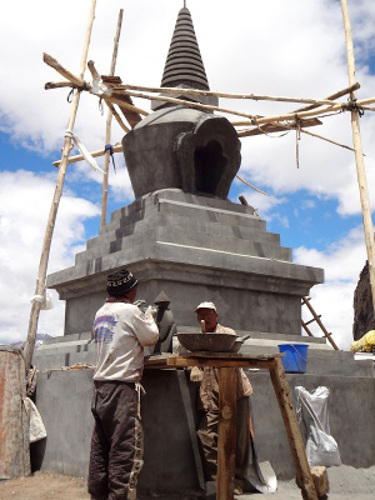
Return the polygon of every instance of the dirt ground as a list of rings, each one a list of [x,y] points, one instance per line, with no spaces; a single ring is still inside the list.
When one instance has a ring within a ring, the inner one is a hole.
[[[0,482],[0,500],[78,500],[89,499],[86,489],[86,479],[59,475],[42,473],[38,472],[31,476],[4,482]],[[331,500],[369,500],[375,498],[375,466],[368,469],[357,469],[345,465],[337,467],[327,468],[330,486],[330,491],[327,498]],[[268,496],[270,500],[298,500],[302,498],[301,493],[293,481],[281,481],[278,486],[276,493]],[[260,494],[246,494],[236,498],[240,500],[250,499],[255,500],[260,498]]]
[[[0,482],[0,500],[38,500],[81,500],[90,498],[87,492],[85,479],[53,474],[49,474],[37,472],[31,476],[21,478],[3,482]]]

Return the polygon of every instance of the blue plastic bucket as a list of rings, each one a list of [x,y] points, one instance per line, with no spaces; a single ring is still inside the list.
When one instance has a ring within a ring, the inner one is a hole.
[[[308,344],[280,344],[278,345],[280,353],[285,353],[285,355],[281,358],[284,366],[285,372],[290,373],[305,373],[306,371],[307,360],[308,352]]]

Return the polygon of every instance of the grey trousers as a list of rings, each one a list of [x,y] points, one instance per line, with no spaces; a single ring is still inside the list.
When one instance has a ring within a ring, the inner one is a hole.
[[[136,500],[136,489],[138,477],[143,465],[143,430],[138,416],[138,397],[134,384],[111,382],[95,382],[95,386],[91,408],[95,419],[95,423],[91,443],[88,480],[88,490],[93,500]]]

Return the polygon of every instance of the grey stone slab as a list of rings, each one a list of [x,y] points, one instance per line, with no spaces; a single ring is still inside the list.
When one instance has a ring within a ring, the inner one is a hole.
[[[215,208],[252,215],[256,215],[255,209],[249,205],[244,205],[236,203],[228,199],[225,200],[213,197],[205,196],[200,196],[196,194],[189,193],[185,193],[181,190],[166,189],[161,191],[155,191],[153,194],[159,199],[179,201],[183,201],[187,203]]]
[[[181,215],[199,218],[211,223],[220,223],[224,224],[229,223],[237,225],[246,224],[252,224],[259,225],[263,222],[259,218],[248,214],[235,213],[225,210],[221,210],[214,208],[195,206],[181,202],[175,202],[164,200],[159,200],[159,211],[163,213],[170,213],[174,215]]]

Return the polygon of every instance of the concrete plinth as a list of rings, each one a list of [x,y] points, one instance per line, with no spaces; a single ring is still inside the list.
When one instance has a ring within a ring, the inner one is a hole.
[[[145,430],[145,463],[140,477],[139,488],[140,498],[152,498],[159,493],[171,498],[179,494],[184,498],[196,498],[202,491],[200,477],[199,461],[194,451],[196,444],[195,429],[200,416],[197,407],[198,384],[189,382],[188,371],[171,369],[162,371],[151,369],[145,371],[143,382],[147,394],[142,400],[143,421]],[[41,370],[38,380],[36,403],[45,423],[48,435],[47,439],[36,444],[33,451],[34,461],[42,471],[67,474],[86,477],[87,472],[91,431],[93,424],[93,418],[90,413],[93,370],[48,369],[46,362],[49,356],[49,367],[58,365],[64,358],[75,364],[79,358],[87,362],[94,360],[95,346],[84,339],[74,341],[81,346],[78,353],[72,342],[47,343],[36,351],[35,363]],[[334,351],[318,339],[305,339],[310,343],[306,374],[286,374],[292,395],[295,399],[295,387],[300,385],[311,391],[321,385],[330,387],[328,406],[331,434],[338,444],[342,462],[347,465],[366,468],[372,466],[375,462],[373,414],[375,410],[375,384],[374,369],[371,361],[355,361],[352,353]],[[295,471],[283,421],[268,371],[248,371],[247,374],[254,388],[254,394],[251,399],[254,422],[255,442],[260,461],[269,461],[279,479],[294,477]],[[257,349],[269,352],[277,352],[276,340],[271,337],[266,346],[261,346],[265,339],[253,331],[251,340],[247,340],[241,351],[255,354]],[[324,366],[319,362],[324,359]]]

